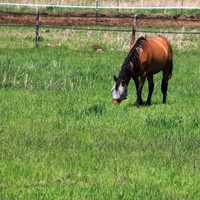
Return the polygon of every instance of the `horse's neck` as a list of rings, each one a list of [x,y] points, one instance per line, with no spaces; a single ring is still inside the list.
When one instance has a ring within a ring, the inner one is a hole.
[[[127,85],[129,84],[131,78],[131,74],[130,71],[131,73],[130,69],[130,65],[126,64],[127,65],[123,67],[125,68],[121,70],[121,77],[122,77],[124,78],[121,78],[125,80]]]

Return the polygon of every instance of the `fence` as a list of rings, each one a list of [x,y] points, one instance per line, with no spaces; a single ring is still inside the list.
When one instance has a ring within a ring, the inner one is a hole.
[[[117,10],[115,9],[124,10],[164,10],[177,9],[182,11],[185,10],[200,10],[200,7],[186,6],[184,6],[183,0],[181,2],[181,7],[175,6],[150,6],[146,7],[138,6],[124,6],[120,7],[120,2],[119,0],[117,6],[111,6],[101,5],[100,0],[96,0],[96,4],[94,5],[78,5],[56,4],[48,4],[18,3],[12,3],[6,2],[0,3],[0,7],[9,7],[11,8],[16,7],[20,8],[21,7],[27,7],[35,9],[36,13],[35,20],[35,35],[36,47],[39,47],[39,43],[40,17],[40,8],[67,8],[72,9],[70,8],[85,9],[91,9],[96,10],[96,21],[99,16],[98,13],[101,9],[106,10]],[[180,31],[166,31],[150,30],[140,29],[137,24],[137,17],[136,15],[131,19],[133,22],[133,29],[129,29],[125,28],[121,29],[112,27],[112,28],[93,27],[85,28],[87,27],[73,26],[62,26],[64,25],[49,26],[47,27],[58,28],[62,28],[75,30],[96,31],[109,31],[128,32],[132,32],[132,36],[134,36],[136,32],[149,33],[154,33],[161,34],[159,33],[176,34],[200,34],[200,31],[187,31],[183,29],[182,27]],[[12,26],[14,25],[12,24],[8,24]],[[4,24],[0,24],[1,25],[6,25]],[[47,25],[42,25],[45,26]]]

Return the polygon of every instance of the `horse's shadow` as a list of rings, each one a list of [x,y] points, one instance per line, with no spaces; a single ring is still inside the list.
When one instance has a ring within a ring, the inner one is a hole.
[[[174,103],[172,102],[168,102],[164,104],[163,105],[162,101],[154,101],[150,104],[152,105],[146,105],[146,102],[144,102],[144,104],[138,106],[135,102],[131,102],[126,105],[129,107],[144,108],[151,108],[153,106],[167,105],[171,105]]]

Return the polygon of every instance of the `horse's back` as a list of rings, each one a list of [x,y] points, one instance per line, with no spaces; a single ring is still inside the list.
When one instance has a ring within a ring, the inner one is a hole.
[[[172,57],[172,50],[171,46],[169,42],[165,37],[161,36],[156,36],[158,37],[151,37],[147,38],[148,43],[150,47],[149,49],[153,55],[152,56],[157,59],[160,60],[160,59],[163,60],[171,59]]]
[[[165,37],[161,36],[157,36],[155,37],[148,37],[146,38],[147,44],[145,49],[146,49],[147,56],[146,56],[148,59],[148,66],[146,67],[146,71],[147,70],[150,72],[156,73],[164,69],[172,59],[172,48],[170,43]]]

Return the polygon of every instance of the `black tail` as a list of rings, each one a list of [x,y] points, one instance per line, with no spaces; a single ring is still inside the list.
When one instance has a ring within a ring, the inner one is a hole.
[[[173,70],[173,60],[170,60],[169,65],[169,79],[171,79]]]
[[[170,50],[170,54],[171,54],[169,62],[169,79],[171,79],[173,71],[173,50],[171,45],[169,43]]]

